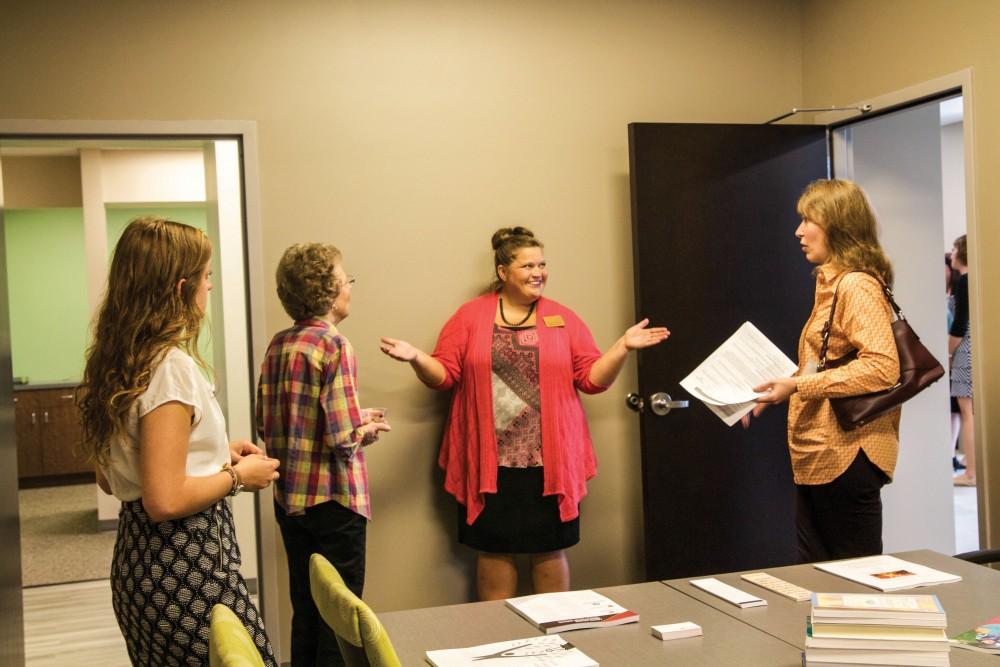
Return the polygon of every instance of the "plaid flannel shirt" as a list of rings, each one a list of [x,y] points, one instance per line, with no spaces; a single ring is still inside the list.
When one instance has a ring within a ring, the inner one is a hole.
[[[291,327],[276,334],[269,345],[261,370],[257,391],[256,418],[259,436],[264,440],[268,455],[280,460],[280,477],[274,485],[275,500],[290,515],[301,515],[309,507],[331,500],[369,519],[371,515],[366,466],[361,446],[362,417],[357,396],[357,370],[353,348],[331,323],[318,319],[298,321]]]

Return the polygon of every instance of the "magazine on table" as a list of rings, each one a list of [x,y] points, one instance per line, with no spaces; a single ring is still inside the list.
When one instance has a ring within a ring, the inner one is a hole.
[[[500,642],[464,648],[427,651],[425,660],[436,667],[470,667],[477,664],[486,667],[493,665],[507,667],[598,667],[598,663],[587,656],[574,646],[556,634]]]
[[[958,648],[1000,655],[1000,615],[987,621],[950,639],[951,645]]]
[[[621,625],[639,621],[638,613],[628,610],[602,595],[591,590],[574,591],[539,594],[507,599],[505,604],[547,634],[570,630]]]
[[[880,555],[847,560],[814,564],[816,568],[847,579],[884,591],[892,591],[961,581],[961,576],[951,574],[887,555]]]

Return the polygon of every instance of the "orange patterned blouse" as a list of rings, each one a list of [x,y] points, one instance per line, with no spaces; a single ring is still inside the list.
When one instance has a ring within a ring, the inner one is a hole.
[[[814,307],[800,337],[798,351],[797,392],[790,397],[788,416],[788,438],[795,484],[816,485],[831,482],[844,472],[862,449],[870,460],[892,479],[898,453],[900,409],[896,409],[852,431],[843,431],[837,422],[828,399],[880,391],[896,384],[900,374],[898,356],[891,326],[893,315],[879,282],[868,274],[822,265],[817,269]],[[822,343],[822,329],[829,316],[834,293],[841,280],[838,301],[829,339],[828,360],[837,359],[855,349],[859,351],[856,359],[842,366],[816,373]]]

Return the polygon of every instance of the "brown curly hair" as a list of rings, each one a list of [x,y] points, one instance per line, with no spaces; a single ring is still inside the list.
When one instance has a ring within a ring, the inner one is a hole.
[[[880,276],[885,284],[891,286],[893,282],[893,268],[878,239],[878,226],[875,215],[862,189],[852,181],[840,179],[823,179],[814,181],[808,185],[798,200],[797,209],[800,216],[813,222],[822,228],[826,234],[829,253],[828,263],[847,269],[868,271]]]
[[[518,251],[527,247],[533,247],[544,248],[543,244],[534,235],[532,231],[524,227],[517,226],[510,228],[500,228],[492,235],[491,244],[494,251],[494,278],[489,287],[489,292],[499,292],[503,286],[503,282],[500,278],[498,266],[508,266],[513,262]]]
[[[335,270],[341,259],[341,252],[334,245],[315,243],[300,243],[288,247],[279,262],[276,272],[277,293],[285,311],[293,320],[298,321],[325,315],[330,312],[334,302],[340,293],[342,286],[335,276]]]
[[[197,344],[204,313],[195,300],[211,256],[211,243],[203,231],[185,224],[157,217],[143,217],[130,221],[116,245],[110,267],[106,290],[93,327],[93,341],[87,352],[83,380],[76,393],[76,401],[81,411],[84,434],[83,448],[90,459],[106,464],[112,440],[124,433],[129,412],[134,402],[148,387],[153,371],[166,351],[174,346],[184,348],[208,374],[212,373],[198,352]]]

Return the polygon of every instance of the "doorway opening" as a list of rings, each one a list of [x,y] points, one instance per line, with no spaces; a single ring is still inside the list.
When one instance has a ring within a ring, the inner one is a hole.
[[[833,127],[831,135],[834,175],[857,181],[869,195],[881,224],[882,240],[896,271],[895,294],[904,312],[930,350],[948,368],[950,317],[955,300],[942,278],[941,259],[950,252],[955,240],[967,232],[963,98],[960,90],[930,100],[920,101],[874,117],[855,120]],[[948,376],[909,402],[903,411],[900,429],[901,454],[895,482],[884,490],[886,547],[891,550],[928,547],[955,554],[980,548],[976,487],[956,486],[952,476],[966,472],[957,468],[966,455],[960,449],[956,454],[955,443],[961,429],[960,419],[952,416],[951,385]],[[954,534],[954,541],[939,538],[939,544],[911,544],[908,536],[920,534],[920,529],[945,538]],[[966,419],[966,447],[973,450],[973,424]],[[966,287],[964,313],[969,313]],[[946,275],[950,278],[953,272],[950,263]],[[964,370],[971,375],[971,364]]]
[[[4,549],[21,551],[18,587],[42,587],[96,578],[107,581],[119,503],[96,488],[89,465],[78,452],[79,432],[71,393],[80,378],[91,318],[103,290],[109,255],[127,221],[141,215],[160,215],[204,229],[213,243],[212,269],[216,278],[207,319],[210,334],[202,337],[202,354],[214,369],[216,391],[231,439],[253,439],[252,388],[250,274],[259,268],[249,261],[249,247],[260,248],[247,222],[257,214],[248,210],[248,172],[255,197],[255,167],[244,163],[246,140],[253,128],[211,134],[174,132],[164,136],[94,132],[57,134],[0,132],[0,228],[5,236],[4,261],[10,316],[10,335],[16,434],[4,432],[4,444],[18,442],[17,467],[4,480],[5,494],[12,483],[22,505],[21,540],[6,540]],[[243,551],[243,573],[252,590],[260,580],[255,496],[248,494],[233,499],[238,539]],[[100,653],[81,662],[112,664]],[[109,641],[123,645],[116,629]],[[67,661],[81,661],[78,647]],[[71,569],[58,565],[76,561]],[[4,579],[5,597],[11,581]]]

